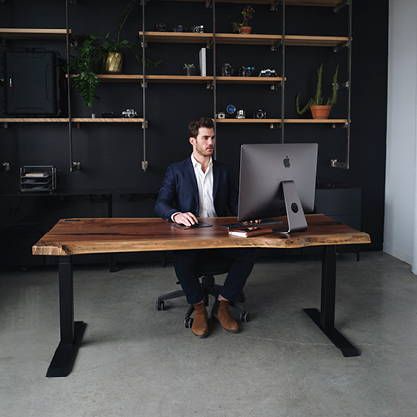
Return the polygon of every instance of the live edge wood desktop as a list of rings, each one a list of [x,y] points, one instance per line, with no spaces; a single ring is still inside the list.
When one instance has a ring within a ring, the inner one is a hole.
[[[304,232],[293,233],[287,238],[274,233],[248,238],[229,237],[227,229],[221,225],[234,222],[235,218],[204,218],[204,222],[212,223],[214,227],[183,230],[165,221],[155,218],[96,218],[62,219],[32,247],[32,255],[59,256],[60,341],[47,372],[48,377],[67,376],[71,371],[86,328],[86,322],[74,320],[73,277],[72,266],[72,257],[86,254],[176,250],[250,247],[257,248],[299,248],[313,246],[323,246],[321,296],[321,309],[309,308],[304,310],[332,342],[346,356],[360,356],[360,351],[335,328],[336,245],[366,244],[370,243],[369,235],[351,228],[329,217],[320,214],[307,216],[308,229]]]

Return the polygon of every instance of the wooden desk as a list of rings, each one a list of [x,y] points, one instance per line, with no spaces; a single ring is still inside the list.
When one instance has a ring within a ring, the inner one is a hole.
[[[269,234],[248,238],[229,237],[226,228],[221,225],[234,222],[235,218],[210,218],[203,221],[212,223],[214,227],[197,229],[181,229],[163,220],[155,218],[102,218],[62,219],[32,247],[33,255],[59,256],[60,336],[60,341],[47,372],[48,377],[66,376],[71,372],[87,323],[74,320],[72,257],[76,255],[103,253],[114,253],[171,250],[181,250],[250,247],[257,248],[299,248],[313,246],[323,246],[321,298],[321,310],[308,308],[304,310],[333,343],[341,350],[344,356],[357,356],[361,353],[334,327],[335,313],[336,250],[336,245],[365,244],[371,243],[369,235],[355,230],[324,215],[307,215],[308,229],[304,232],[294,233],[287,238],[277,234]]]

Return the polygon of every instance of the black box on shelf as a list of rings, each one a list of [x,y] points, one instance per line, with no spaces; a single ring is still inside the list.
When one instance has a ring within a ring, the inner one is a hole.
[[[64,99],[62,92],[62,71],[60,71],[59,62],[55,52],[49,51],[44,51],[21,50],[17,51],[7,51],[5,54],[6,89],[5,100],[5,111],[7,115],[22,116],[57,116],[63,113],[65,109],[63,105]]]
[[[21,192],[51,192],[55,191],[56,187],[56,168],[52,166],[24,166],[20,168],[20,174],[19,183]]]

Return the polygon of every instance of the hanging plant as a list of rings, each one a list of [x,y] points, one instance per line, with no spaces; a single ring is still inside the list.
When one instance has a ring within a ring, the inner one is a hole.
[[[77,56],[71,61],[70,65],[71,73],[75,74],[73,79],[73,83],[75,87],[79,92],[86,106],[91,108],[96,97],[96,91],[97,87],[100,82],[97,76],[96,71],[102,61],[102,51],[95,36],[90,36],[82,42],[79,48]]]

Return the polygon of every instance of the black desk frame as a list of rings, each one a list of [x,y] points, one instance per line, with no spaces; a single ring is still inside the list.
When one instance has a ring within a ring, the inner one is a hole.
[[[87,324],[81,321],[74,321],[73,273],[72,268],[72,260],[71,256],[63,256],[59,258],[59,294],[60,316],[60,342],[56,350],[49,367],[46,376],[49,377],[63,377],[67,376],[71,373]],[[343,356],[348,357],[360,356],[360,351],[335,328],[335,301],[336,279],[336,246],[332,245],[323,247],[322,264],[321,295],[321,309],[303,309],[306,313],[337,348],[341,350]]]

